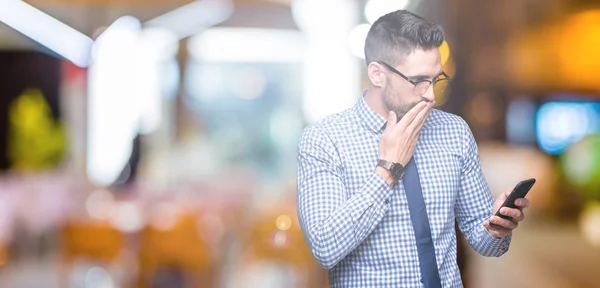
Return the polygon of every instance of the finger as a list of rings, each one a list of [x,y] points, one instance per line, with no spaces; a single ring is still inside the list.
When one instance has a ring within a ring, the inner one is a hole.
[[[507,198],[508,198],[508,196],[514,191],[512,190],[514,189],[510,188],[506,190],[505,191],[503,194],[504,197]]]
[[[426,118],[430,111],[431,111],[432,107],[431,105],[426,104],[426,107],[419,111],[412,122],[408,125],[408,129],[412,129],[417,130],[419,126],[423,127],[422,126],[424,123]]]
[[[490,220],[490,223],[510,230],[517,228],[518,224],[508,219],[504,219],[500,217],[496,216],[492,216]]]
[[[504,202],[512,192],[512,188],[506,190],[498,196],[497,200],[495,201],[499,202],[504,203]]]
[[[417,130],[419,130],[419,132],[424,125],[428,116],[433,108],[433,106],[429,106],[431,107],[424,108],[427,110],[423,117],[420,117],[420,115],[417,115],[417,116],[413,122],[417,122],[418,121],[419,123],[417,127]]]
[[[511,208],[507,207],[504,207],[500,209],[500,214],[510,217],[515,221],[519,222],[523,220],[524,219],[524,215],[521,211],[520,209]]]
[[[387,123],[385,128],[384,133],[391,131],[396,124],[397,120],[397,116],[396,116],[395,112],[391,111],[388,114]]]
[[[528,199],[524,198],[519,198],[515,200],[515,204],[521,209],[522,209],[526,208],[530,206],[530,203]]]
[[[399,126],[404,127],[408,127],[410,123],[412,123],[417,115],[423,110],[427,107],[427,103],[423,101],[421,101],[411,109],[400,119]]]

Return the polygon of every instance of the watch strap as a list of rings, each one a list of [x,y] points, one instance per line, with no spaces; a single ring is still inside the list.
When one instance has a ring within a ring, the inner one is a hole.
[[[394,164],[393,162],[386,160],[380,159],[378,162],[377,166],[380,166],[387,170],[391,172],[391,170]]]

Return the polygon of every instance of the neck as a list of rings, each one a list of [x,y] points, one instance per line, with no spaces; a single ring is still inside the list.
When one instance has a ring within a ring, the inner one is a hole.
[[[364,97],[366,104],[377,113],[382,116],[382,117],[387,119],[389,111],[387,109],[383,101],[383,96],[382,94],[383,92],[381,88],[370,86],[370,87],[365,96]]]

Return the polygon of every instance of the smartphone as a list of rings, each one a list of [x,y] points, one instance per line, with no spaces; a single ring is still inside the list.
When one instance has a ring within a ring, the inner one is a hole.
[[[502,207],[517,208],[515,204],[515,200],[519,198],[524,198],[536,182],[535,177],[530,179],[524,180],[518,183],[510,194],[499,209],[495,215],[505,219],[510,219],[510,217],[501,214],[500,211]]]

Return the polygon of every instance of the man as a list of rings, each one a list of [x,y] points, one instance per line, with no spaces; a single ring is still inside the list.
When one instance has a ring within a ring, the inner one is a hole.
[[[463,118],[434,109],[434,90],[443,90],[450,80],[442,70],[438,48],[445,39],[441,27],[407,11],[396,11],[382,17],[372,25],[366,40],[365,51],[370,87],[352,108],[324,119],[304,129],[299,144],[297,213],[304,235],[314,256],[323,267],[329,269],[331,287],[448,287],[463,287],[456,259],[457,247],[455,219],[473,249],[485,256],[500,256],[508,250],[512,231],[524,217],[521,209],[529,206],[528,199],[517,199],[518,209],[504,208],[500,211],[506,218],[493,216],[511,191],[505,192],[494,202],[480,166],[476,142]]]

